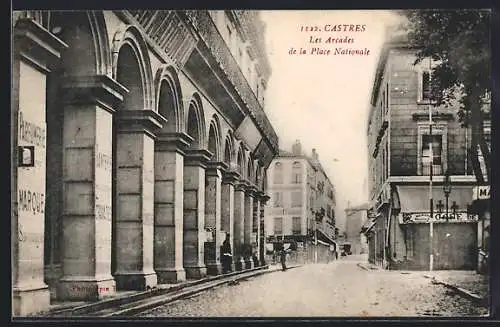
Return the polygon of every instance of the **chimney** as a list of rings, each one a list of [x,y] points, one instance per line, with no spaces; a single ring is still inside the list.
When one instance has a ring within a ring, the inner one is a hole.
[[[302,149],[301,144],[299,140],[296,140],[294,144],[292,146],[292,153],[295,155],[302,155]]]
[[[315,148],[313,148],[312,151],[312,158],[314,161],[318,161],[319,159],[318,160],[318,155]]]

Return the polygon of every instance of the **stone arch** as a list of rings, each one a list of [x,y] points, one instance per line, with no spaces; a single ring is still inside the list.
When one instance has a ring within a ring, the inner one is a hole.
[[[113,72],[112,76],[126,87],[133,96],[125,96],[123,107],[132,110],[155,110],[154,99],[152,88],[153,82],[151,66],[147,45],[141,32],[135,27],[131,25],[126,25],[116,32],[113,39],[112,53],[113,57]]]
[[[221,148],[222,148],[221,144],[220,125],[219,120],[216,114],[214,114],[211,121],[209,126],[208,139],[208,149],[212,154],[211,161],[222,161],[223,157],[222,158]]]
[[[244,151],[241,141],[238,147],[237,154],[236,160],[237,159],[236,163],[237,163],[238,171],[240,174],[242,179],[243,177],[244,179],[246,167],[246,163]]]
[[[230,131],[229,131],[225,138],[224,151],[223,161],[232,169],[234,166],[234,147],[232,135]]]
[[[70,46],[63,54],[62,58],[61,67],[63,75],[70,76],[83,76],[104,75],[111,76],[112,72],[112,59],[106,24],[102,11],[51,11],[49,15],[41,15],[41,19],[47,26],[48,30]]]
[[[251,154],[248,155],[247,171],[246,176],[248,180],[248,181],[253,182],[254,174],[254,170],[253,159]]]
[[[206,132],[205,121],[201,98],[198,93],[194,93],[188,107],[186,125],[186,130],[189,135],[193,138],[193,140],[190,146],[190,149],[206,149]]]
[[[261,172],[261,167],[257,159],[254,163],[255,169],[255,176],[254,180],[255,184],[259,189],[260,190]]]
[[[178,72],[176,68],[170,65],[162,65],[157,71],[154,84],[156,89],[155,92],[156,96],[157,112],[167,119],[167,123],[163,127],[162,131],[168,133],[182,132],[185,131],[185,116],[181,85],[178,76]]]

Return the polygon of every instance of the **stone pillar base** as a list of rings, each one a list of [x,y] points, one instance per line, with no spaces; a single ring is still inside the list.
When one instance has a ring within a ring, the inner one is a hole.
[[[186,280],[186,273],[184,269],[182,268],[174,268],[170,269],[156,269],[156,273],[158,277],[158,284],[178,283]]]
[[[104,296],[113,294],[116,290],[116,285],[115,280],[111,277],[110,279],[102,280],[81,280],[61,279],[57,287],[58,300],[79,301],[96,301]]]
[[[155,272],[151,273],[137,272],[139,273],[134,273],[116,274],[114,275],[116,283],[117,290],[136,290],[140,291],[149,289],[157,285],[157,276]]]
[[[12,310],[13,316],[25,316],[34,314],[39,313],[43,311],[48,309],[50,305],[50,293],[48,287],[45,285],[40,285],[39,288],[28,287],[24,288],[20,287],[15,287],[13,291],[13,297]]]
[[[222,271],[222,267],[220,263],[210,263],[208,264],[207,265],[207,274],[212,276],[219,275],[220,275]]]
[[[186,277],[189,279],[200,279],[207,276],[207,267],[203,266],[193,267],[187,267],[185,266],[184,268],[186,273]]]
[[[254,263],[252,259],[253,258],[246,258],[244,261],[245,265],[245,269],[253,269],[254,267]]]
[[[245,267],[245,263],[243,258],[238,258],[240,259],[236,259],[234,263],[235,269],[234,271],[242,271]]]

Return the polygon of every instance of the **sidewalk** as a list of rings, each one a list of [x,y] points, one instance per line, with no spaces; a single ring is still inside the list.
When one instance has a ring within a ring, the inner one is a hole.
[[[380,270],[381,268],[382,267],[366,262],[364,263],[357,263],[357,266],[360,267],[360,268],[368,271],[373,270]]]
[[[489,295],[489,280],[488,276],[479,274],[474,271],[467,271],[448,270],[442,271],[425,272],[424,277],[433,279],[434,283],[443,285],[480,304],[484,305],[488,305]]]
[[[431,280],[432,283],[442,285],[452,290],[460,295],[469,299],[480,305],[487,306],[489,299],[489,281],[488,276],[479,274],[474,271],[450,270],[428,271],[391,270],[384,270],[390,272],[398,272],[403,275],[410,274],[420,275]],[[374,270],[381,270],[382,268],[367,262],[362,263],[357,263],[358,267],[367,271]]]
[[[176,284],[161,284],[150,290],[144,291],[120,291],[94,302],[65,302],[53,303],[48,311],[36,315],[38,316],[57,317],[80,316],[110,316],[119,311],[124,314],[134,313],[154,304],[159,300],[165,303],[175,300],[183,298],[226,283],[230,283],[256,276],[281,270],[281,265],[266,265],[266,266],[235,272],[223,275],[211,276],[198,280],[192,280],[186,281]],[[301,265],[294,265],[289,267],[290,269],[298,267]]]

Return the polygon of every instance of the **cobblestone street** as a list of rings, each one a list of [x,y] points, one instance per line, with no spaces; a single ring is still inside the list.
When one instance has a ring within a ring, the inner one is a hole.
[[[449,292],[444,286],[432,284],[430,280],[418,274],[397,271],[367,270],[360,268],[357,264],[365,261],[361,257],[347,257],[329,264],[311,264],[283,272],[277,272],[249,279],[234,285],[225,285],[190,298],[182,300],[145,312],[140,316],[147,317],[207,317],[222,316],[226,317],[333,316],[367,317],[372,316],[477,316],[486,314],[488,310],[476,306],[468,300]]]

